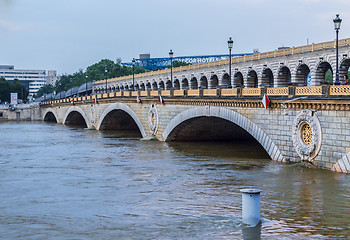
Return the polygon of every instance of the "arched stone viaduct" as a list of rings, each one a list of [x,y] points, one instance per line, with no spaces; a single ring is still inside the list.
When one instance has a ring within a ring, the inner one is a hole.
[[[228,60],[223,60],[215,62],[175,68],[173,70],[173,83],[171,83],[169,69],[141,74],[135,75],[135,90],[154,90],[185,89],[212,88],[242,87],[251,88],[264,86],[271,87],[284,87],[289,85],[306,86],[309,73],[311,73],[311,86],[318,86],[325,82],[325,75],[328,70],[334,73],[336,68],[335,45],[335,41],[323,43],[291,48],[256,54],[248,56],[233,58],[231,68],[232,73],[231,86],[229,83],[229,67]],[[132,89],[133,82],[131,76],[106,80],[95,82],[94,87],[94,92],[99,93],[106,92],[107,86],[107,92],[120,91]],[[350,66],[350,39],[342,39],[339,44],[339,71],[340,81],[347,72]],[[335,73],[332,78],[335,82]]]
[[[100,130],[109,129],[120,130],[133,129],[139,131],[141,137],[145,138],[153,136],[162,141],[220,140],[248,140],[255,139],[265,150],[272,160],[283,162],[287,161],[296,162],[303,160],[311,161],[316,166],[340,172],[350,173],[350,112],[350,103],[344,103],[341,112],[337,103],[331,104],[326,108],[320,102],[316,103],[311,100],[300,100],[289,104],[276,100],[272,108],[264,109],[260,100],[234,99],[222,101],[211,100],[210,103],[202,99],[167,99],[165,104],[161,104],[154,98],[143,98],[142,103],[138,103],[134,98],[121,98],[113,100],[109,99],[93,102],[78,102],[74,105],[67,103],[41,105],[41,115],[43,121],[51,121],[68,125],[81,125],[85,127]]]

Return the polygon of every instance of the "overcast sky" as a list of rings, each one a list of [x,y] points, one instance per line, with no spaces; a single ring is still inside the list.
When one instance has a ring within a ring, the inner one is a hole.
[[[329,41],[336,38],[332,20],[338,12],[343,20],[340,32],[340,38],[350,38],[350,0],[171,0],[30,0],[0,0],[0,64],[12,64],[17,69],[28,69],[57,70],[59,74],[66,73],[73,73],[105,58],[115,60],[119,58],[128,63],[133,57],[138,58],[139,53],[150,53],[152,57],[167,57],[170,49],[174,50],[174,56],[227,54],[227,40],[231,35],[234,41],[233,53],[250,52],[258,48],[261,52],[273,50],[281,46],[301,46],[307,43]]]

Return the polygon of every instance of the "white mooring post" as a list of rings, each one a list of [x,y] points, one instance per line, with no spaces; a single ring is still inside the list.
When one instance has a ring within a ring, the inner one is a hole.
[[[257,189],[244,189],[240,190],[242,193],[242,215],[243,223],[246,224],[250,225],[255,226],[260,222],[260,196],[261,190]]]

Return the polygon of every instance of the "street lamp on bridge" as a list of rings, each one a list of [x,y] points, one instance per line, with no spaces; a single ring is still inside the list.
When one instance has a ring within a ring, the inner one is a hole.
[[[173,80],[172,71],[173,63],[172,65],[173,54],[174,54],[172,50],[170,50],[169,55],[169,56],[171,63],[171,89],[173,86]]]
[[[107,67],[105,67],[105,71],[104,71],[106,83],[106,94],[107,92]]]
[[[228,88],[231,88],[231,51],[233,46],[233,42],[232,37],[229,37],[228,43],[229,53],[229,79]]]
[[[132,66],[133,80],[133,85],[132,90],[135,91],[135,87],[134,76],[134,72],[135,62],[135,58],[133,58],[132,60],[132,64],[133,68]]]
[[[85,84],[86,92],[85,96],[89,95],[88,94],[87,87],[88,75],[84,76],[86,77]]]
[[[338,61],[338,37],[340,26],[342,21],[343,20],[339,18],[339,14],[336,14],[336,18],[334,20],[333,18],[334,25],[336,32],[336,76],[335,85],[340,85],[339,78]]]

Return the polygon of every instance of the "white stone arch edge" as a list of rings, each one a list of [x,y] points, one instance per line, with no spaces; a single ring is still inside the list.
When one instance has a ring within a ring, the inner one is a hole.
[[[48,110],[47,108],[42,116],[42,121],[44,121],[46,115],[50,112],[55,116],[57,123],[60,123],[58,116],[56,112],[53,108],[48,108]]]
[[[131,116],[137,125],[140,131],[143,138],[147,136],[146,133],[146,132],[140,120],[136,114],[130,107],[125,104],[121,103],[114,103],[110,105],[103,111],[103,112],[98,121],[98,123],[96,129],[99,130],[104,119],[107,115],[109,113],[114,110],[122,110],[124,111]]]
[[[350,152],[346,154],[333,165],[332,170],[336,172],[345,173],[350,173]]]
[[[64,118],[63,123],[65,126],[67,118],[71,112],[75,111],[81,114],[85,121],[87,128],[91,127],[90,126],[89,120],[88,119],[85,113],[81,108],[76,106],[73,106],[69,108],[66,113]]]
[[[253,137],[257,140],[266,151],[273,161],[285,162],[285,159],[276,145],[266,133],[258,126],[250,120],[244,116],[234,111],[227,108],[211,106],[203,106],[201,107],[197,107],[186,110],[180,113],[171,120],[165,129],[162,134],[163,140],[166,141],[171,132],[180,124],[185,121],[192,118],[205,116],[210,117],[216,117],[224,119],[229,121],[237,125],[245,130]]]

